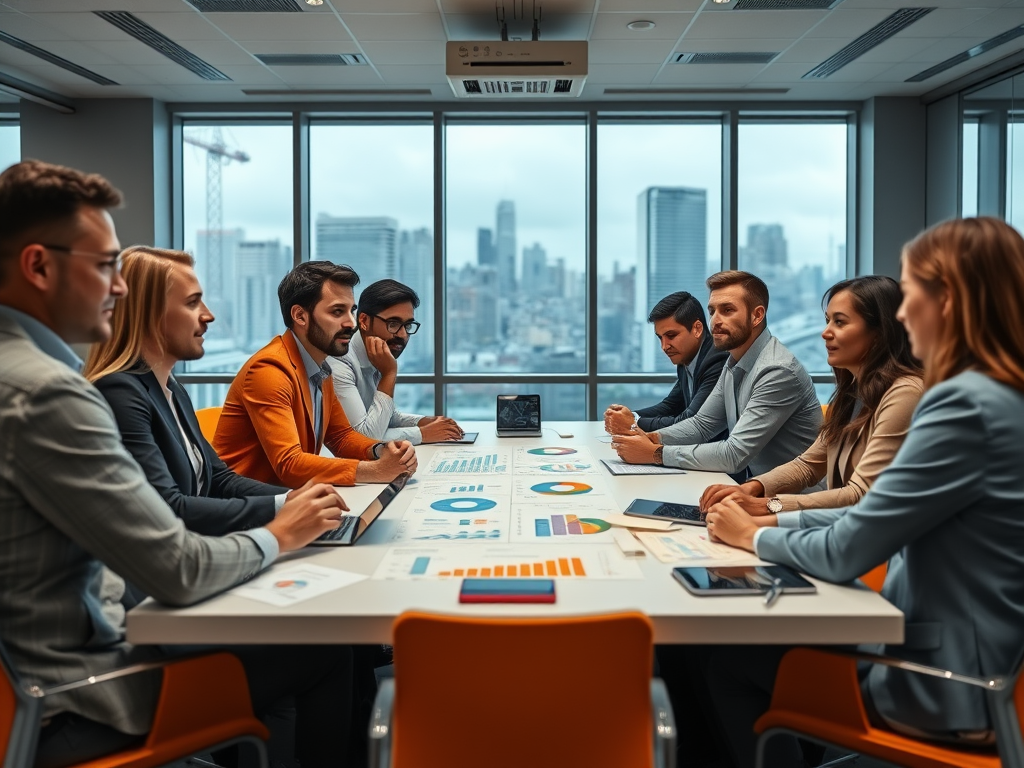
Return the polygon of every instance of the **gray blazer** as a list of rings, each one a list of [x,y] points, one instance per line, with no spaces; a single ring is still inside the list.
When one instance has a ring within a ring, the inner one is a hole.
[[[822,418],[821,408],[809,375],[794,355],[765,328],[739,361],[726,363],[712,393],[693,417],[657,431],[665,447],[662,460],[669,466],[736,474],[748,468],[753,475],[762,474],[801,455],[815,441]],[[724,440],[715,440],[726,429],[730,432]],[[735,392],[735,403],[728,402],[730,390]]]
[[[156,654],[156,648],[134,648],[125,641],[124,612],[120,602],[127,578],[163,602],[177,606],[192,603],[233,586],[260,571],[264,556],[256,542],[245,533],[210,539],[188,532],[122,445],[110,408],[96,389],[70,367],[42,352],[16,322],[0,314],[0,504],[0,637],[21,674],[29,681],[48,685],[81,678]],[[69,710],[133,735],[148,731],[161,679],[158,673],[132,676],[46,699],[45,717]]]
[[[757,535],[756,548],[760,557],[792,566],[811,575],[834,582],[848,582],[888,559],[889,567],[882,594],[905,614],[905,644],[884,650],[905,659],[981,678],[1013,672],[1024,651],[1024,456],[1024,394],[977,372],[965,372],[928,390],[916,410],[906,440],[892,462],[857,505],[845,509],[796,511],[801,529],[767,528]],[[867,683],[877,709],[886,720],[933,733],[985,730],[991,727],[982,692],[976,688],[873,665]]]

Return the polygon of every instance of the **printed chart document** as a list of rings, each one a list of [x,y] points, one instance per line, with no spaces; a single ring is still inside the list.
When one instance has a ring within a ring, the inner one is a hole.
[[[641,579],[643,573],[636,563],[626,558],[614,544],[599,546],[480,545],[467,544],[460,547],[395,546],[388,550],[372,578],[382,580],[458,579],[466,577],[484,578],[533,577],[577,579]]]
[[[597,473],[597,462],[587,448],[580,447],[576,448],[564,446],[551,445],[532,448],[516,447],[513,461],[515,474],[545,474],[554,475],[593,474]]]
[[[288,563],[272,567],[255,579],[234,589],[233,594],[277,606],[287,606],[302,602],[334,590],[342,588],[366,579],[364,575],[322,566],[311,563]]]
[[[630,516],[623,514],[609,514],[604,516],[605,520],[615,526],[634,529],[666,531],[677,530],[682,523],[675,523],[669,519],[661,520]]]
[[[451,475],[496,475],[507,474],[510,470],[510,460],[511,454],[508,450],[469,448],[443,449],[436,451],[427,470],[428,475],[446,474]]]
[[[701,565],[712,562],[740,562],[759,565],[763,562],[753,554],[722,543],[711,541],[705,528],[685,525],[676,530],[665,532],[638,531],[635,535],[656,558],[665,563],[691,563],[699,560]]]
[[[686,474],[685,470],[673,467],[669,467],[661,465],[645,464],[631,464],[624,462],[619,459],[601,459],[601,461],[612,475],[620,476],[623,475],[652,475],[675,474]]]

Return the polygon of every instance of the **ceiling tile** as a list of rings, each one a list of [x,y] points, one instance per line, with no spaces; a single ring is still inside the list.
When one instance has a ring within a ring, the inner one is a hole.
[[[219,41],[178,41],[181,45],[194,54],[215,67],[235,65],[254,65],[253,57],[249,51],[256,46],[275,45],[275,43],[264,43],[260,42],[246,43],[244,48],[241,44],[227,39]],[[281,43],[280,45],[294,48],[295,43]],[[304,51],[316,44],[308,44],[302,47]]]
[[[785,39],[770,39],[766,38],[755,41],[748,40],[736,41],[725,41],[717,39],[691,39],[687,36],[677,46],[675,52],[680,53],[715,52],[780,52],[785,50],[793,44],[791,40]]]
[[[74,39],[81,40],[109,41],[130,39],[126,33],[99,17],[91,13],[41,13],[32,14],[32,18],[42,23],[68,35]]]
[[[760,73],[750,80],[751,83],[784,83],[782,82],[795,83],[800,82],[802,77],[810,68],[808,64],[804,63],[773,63]]]
[[[275,86],[287,81],[279,73],[277,69],[271,68],[258,64],[246,66],[226,66],[220,70],[237,85],[242,86],[254,85],[267,86]],[[299,69],[309,69],[307,68],[295,68]]]
[[[358,41],[384,40],[446,40],[444,30],[441,24],[439,14],[347,14],[342,18]]]
[[[377,66],[378,71],[386,84],[394,86],[400,86],[406,84],[417,85],[437,83],[442,84],[447,83],[444,66]]]
[[[194,12],[164,13],[134,13],[138,18],[168,37],[176,41],[187,40],[221,40],[226,36],[206,19],[201,13]]]
[[[169,62],[165,64],[136,65],[134,69],[163,85],[190,84],[198,82],[208,82],[183,67]]]
[[[597,13],[597,18],[590,40],[609,39],[636,40],[653,40],[666,39],[677,40],[687,28],[695,15],[687,13],[648,13],[644,14],[630,13]],[[655,29],[633,32],[625,26],[633,20],[646,20],[655,22]]]
[[[964,27],[958,34],[967,37],[976,36],[983,40],[996,36],[1024,23],[1024,7],[1013,7],[994,11],[978,21]]]
[[[964,28],[979,21],[991,13],[991,9],[981,8],[941,8],[929,14],[899,33],[900,36],[917,37],[939,37],[961,33]]]
[[[106,41],[96,47],[105,52],[113,59],[126,65],[155,64],[164,64],[169,60],[158,51],[134,39],[128,38],[123,40],[113,41]],[[188,46],[184,46],[188,50]]]
[[[369,60],[375,65],[385,65],[408,66],[418,65],[443,66],[445,59],[445,51],[444,44],[436,41],[378,41],[365,43],[362,47]]]
[[[652,65],[631,64],[615,65],[595,64],[589,66],[588,81],[593,80],[604,83],[617,84],[650,84],[660,68],[660,65]]]
[[[747,39],[756,38],[797,39],[807,32],[824,19],[825,12],[817,11],[729,11],[731,12],[700,13],[684,39],[689,38]]]
[[[703,0],[602,0],[600,7],[600,12],[626,12],[630,13],[659,12],[665,13],[672,12],[685,12],[696,13],[704,3]]]
[[[934,38],[914,37],[904,37],[897,35],[863,54],[856,60],[869,62],[873,61],[894,63],[901,62],[933,45],[938,41]]]
[[[839,51],[850,41],[845,38],[820,38],[804,37],[794,43],[777,58],[773,64],[784,63],[800,63],[817,64]]]
[[[255,14],[233,13],[211,13],[205,15],[210,22],[230,37],[238,41],[275,40],[293,41],[320,40],[348,40],[349,36],[344,27],[333,14],[323,13],[259,13]]]
[[[657,84],[684,84],[700,85],[704,84],[742,86],[746,84],[764,70],[764,65],[736,64],[716,64],[712,65],[670,65],[665,67],[656,79]]]
[[[98,0],[3,0],[5,5],[21,11],[46,13],[55,12],[63,13],[86,10],[110,10],[111,3]],[[181,0],[130,0],[131,12],[140,12],[181,11],[190,8]]]
[[[292,86],[300,87],[304,86],[317,87],[333,86],[342,87],[358,85],[380,85],[382,81],[381,77],[370,67],[281,67],[274,70],[282,82]]]
[[[72,39],[72,35],[51,25],[45,24],[41,19],[42,14],[29,15],[3,10],[0,14],[0,29],[12,35],[27,41],[34,42],[42,40],[61,40]]]
[[[642,64],[653,63],[660,64],[664,62],[672,51],[674,40],[627,41],[626,40],[616,41],[599,40],[590,43],[588,52],[589,64]]]
[[[437,0],[332,0],[332,4],[335,10],[342,14],[353,13],[391,13],[395,12],[412,13],[437,13]]]
[[[248,41],[243,44],[244,48],[243,55],[246,51],[252,54],[320,54],[325,53],[340,54],[344,53],[351,54],[362,53],[359,45],[353,41],[348,42],[324,41],[310,41],[303,43],[299,43],[292,41]],[[251,55],[249,59],[251,64]]]
[[[855,60],[828,77],[827,80],[833,82],[863,82],[868,81],[877,76],[891,67],[890,63],[870,62],[864,62],[860,60]]]
[[[891,15],[895,9],[891,6],[882,8],[862,9],[852,9],[847,7],[845,0],[840,6],[832,11],[808,32],[808,37],[821,38],[844,38],[847,43],[866,32]]]
[[[593,13],[598,0],[543,0],[543,15],[545,19],[549,15],[581,13],[588,14]],[[494,4],[484,3],[479,0],[440,0],[440,6],[444,14],[468,14],[484,12],[494,15]],[[507,3],[506,8],[506,18],[511,20],[513,15],[511,3]],[[525,5],[525,13],[529,14],[531,5]],[[536,4],[541,7],[540,0]],[[519,7],[523,7],[522,0]]]

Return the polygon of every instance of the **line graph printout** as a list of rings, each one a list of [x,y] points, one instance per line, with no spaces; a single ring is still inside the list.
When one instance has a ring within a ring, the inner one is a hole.
[[[445,475],[462,477],[468,475],[500,475],[507,474],[511,468],[510,460],[511,454],[508,450],[494,450],[474,448],[450,449],[436,451],[427,470],[427,476]]]
[[[388,550],[372,578],[380,580],[460,579],[465,577],[492,578],[538,577],[568,579],[641,579],[642,572],[637,564],[627,559],[614,545],[573,547],[507,545],[501,546],[469,545],[457,548],[396,546]]]

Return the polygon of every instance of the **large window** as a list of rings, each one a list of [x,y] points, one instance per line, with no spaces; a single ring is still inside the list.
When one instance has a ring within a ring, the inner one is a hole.
[[[422,300],[415,317],[423,324],[400,359],[400,373],[428,373],[433,371],[434,332],[433,133],[431,124],[317,124],[310,127],[310,211],[311,258],[350,264],[361,278],[357,293],[378,279],[393,278],[413,288]],[[423,412],[412,406],[409,411]]]
[[[654,303],[670,293],[686,289],[707,305],[706,276],[725,268],[749,269],[765,278],[771,288],[770,327],[826,386],[830,379],[821,339],[821,295],[835,280],[847,276],[848,178],[848,117],[733,114],[548,113],[494,116],[455,109],[433,114],[294,115],[289,119],[185,120],[182,131],[180,245],[196,254],[198,272],[217,320],[211,327],[204,358],[184,363],[178,372],[199,407],[220,404],[241,363],[283,329],[275,287],[299,257],[349,263],[362,277],[358,292],[381,278],[394,278],[414,288],[422,299],[416,315],[422,326],[401,359],[396,400],[404,411],[493,420],[495,394],[540,392],[545,419],[597,418],[611,401],[641,407],[662,400],[675,376],[646,318]],[[731,185],[726,158],[736,161],[737,185]],[[735,132],[725,130],[726,118],[739,120]],[[726,207],[738,216],[724,227]]]
[[[646,319],[651,308],[666,295],[683,290],[692,293],[704,307],[707,299],[706,276],[721,270],[722,129],[719,121],[705,124],[687,124],[652,122],[601,123],[598,130],[598,371],[625,373],[674,371]],[[642,394],[618,387],[629,404]]]
[[[235,373],[248,357],[284,329],[276,294],[277,285],[293,263],[293,186],[292,131],[290,123],[281,125],[253,124],[186,124],[183,129],[182,174],[184,248],[195,256],[197,273],[204,289],[206,302],[216,317],[207,334],[204,358],[183,364],[185,373]],[[226,395],[227,383],[205,383],[191,388],[197,408],[220,404]]]
[[[847,122],[788,122],[766,123],[746,121],[739,125],[738,214],[739,268],[756,274],[767,282],[770,295],[768,327],[812,373],[829,372],[821,335],[824,325],[821,302],[825,289],[846,275],[847,189]]]
[[[21,158],[20,139],[20,130],[17,122],[0,119],[0,171],[15,163],[19,162]]]

